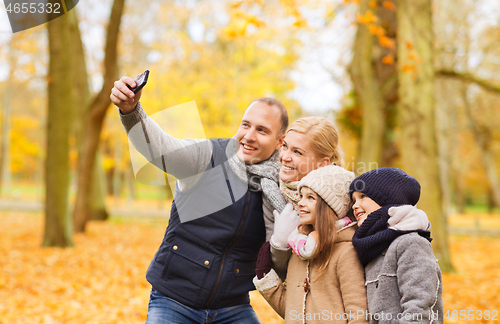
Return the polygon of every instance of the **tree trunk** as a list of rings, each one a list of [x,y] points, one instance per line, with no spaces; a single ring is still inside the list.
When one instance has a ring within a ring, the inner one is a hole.
[[[11,118],[11,107],[14,77],[15,64],[13,48],[14,42],[14,35],[10,43],[8,56],[9,58],[9,75],[6,81],[7,85],[3,97],[4,101],[2,127],[2,142],[0,162],[0,187],[4,194],[9,195],[11,191]]]
[[[445,83],[443,84],[436,82],[436,91],[438,95],[438,98],[443,98],[443,100],[436,100],[435,106],[436,108],[436,131],[438,147],[439,174],[442,191],[442,197],[443,209],[446,215],[452,214],[452,194],[450,177],[452,160],[451,157],[451,151],[453,147],[450,142],[451,134],[451,119],[454,115],[450,110],[449,106],[454,104],[450,100],[441,94],[449,93],[449,84]]]
[[[418,206],[426,212],[432,224],[433,242],[434,251],[444,272],[448,272],[453,270],[449,253],[446,216],[443,211],[441,198],[442,194],[440,184],[435,122],[434,74],[433,59],[433,32],[431,14],[431,0],[414,0],[410,1],[397,1],[398,36],[397,40],[398,54],[399,100],[399,123],[401,130],[401,155],[403,168],[420,182],[422,189],[421,199]]]
[[[128,189],[128,195],[127,200],[130,202],[134,200],[135,198],[135,179],[132,166],[131,161],[129,161],[128,166],[124,173],[125,179],[127,183]]]
[[[45,182],[46,188],[45,211],[45,232],[43,246],[55,246],[64,247],[73,246],[72,218],[69,217],[68,208],[69,180],[69,140],[71,120],[71,93],[72,89],[71,84],[72,75],[71,42],[74,41],[70,38],[68,15],[64,15],[48,23],[49,47],[50,59],[48,81],[48,107],[47,130],[47,154],[45,166],[46,177]]]
[[[466,115],[475,138],[481,153],[481,160],[485,169],[491,192],[493,201],[494,201],[496,206],[500,208],[500,180],[496,170],[495,159],[494,155],[491,149],[491,140],[488,135],[483,133],[473,117],[469,101],[467,97],[467,86],[464,85],[464,88],[462,92],[463,96]]]
[[[356,172],[361,173],[377,167],[392,165],[399,152],[393,141],[394,136],[391,136],[395,125],[396,113],[395,105],[397,101],[397,73],[395,64],[384,64],[383,59],[386,55],[396,56],[395,50],[381,46],[377,40],[376,36],[372,35],[364,24],[359,24],[353,50],[354,54],[350,69],[351,78],[353,83],[357,102],[362,109],[362,118],[361,135],[358,153]],[[397,25],[395,12],[385,9],[379,0],[376,12],[375,12],[387,37],[395,37]],[[368,0],[361,0],[359,8],[360,14],[364,15],[370,7]]]
[[[489,214],[493,214],[494,212],[494,208],[496,207],[493,191],[490,186],[488,189],[487,196],[487,210]]]
[[[105,207],[105,202],[104,197],[106,196],[105,191],[105,180],[104,170],[102,166],[101,159],[102,154],[98,151],[96,156],[95,161],[92,184],[92,188],[90,194],[91,198],[90,203],[90,219],[95,220],[101,220],[103,221],[109,219],[109,214]]]
[[[75,70],[73,78],[73,111],[74,115],[73,122],[73,133],[75,137],[78,154],[78,163],[77,174],[82,164],[84,127],[84,121],[90,107],[91,97],[86,66],[85,54],[78,25],[79,23],[75,9],[68,12],[70,24],[70,30],[71,36],[74,41],[72,47],[73,53],[72,57]],[[89,180],[91,188],[91,198],[89,208],[92,219],[107,219],[108,213],[105,208],[104,196],[100,187],[100,182],[96,180],[95,176]],[[101,164],[95,163],[95,169],[102,168]],[[76,180],[79,180],[77,175]]]
[[[91,181],[93,174],[97,149],[107,109],[111,102],[109,97],[114,81],[118,78],[117,55],[117,45],[119,30],[124,4],[124,0],[114,0],[110,17],[107,34],[104,64],[105,70],[103,86],[100,92],[93,101],[90,109],[85,119],[84,132],[84,139],[82,155],[81,166],[78,172],[78,187],[74,213],[75,227],[75,231],[80,232],[84,232],[87,221],[90,219],[90,197]]]
[[[112,182],[113,192],[113,196],[117,198],[120,197],[121,193],[122,183],[122,177],[123,171],[120,166],[121,166],[122,154],[122,149],[121,144],[119,140],[117,140],[115,144],[114,161],[113,175]]]
[[[353,83],[356,99],[362,110],[362,122],[360,143],[358,149],[357,164],[354,171],[358,173],[363,173],[377,167],[380,164],[382,156],[382,148],[385,125],[382,95],[378,83],[376,72],[372,63],[372,55],[374,40],[374,36],[370,34],[368,28],[362,24],[358,24],[353,50],[353,57],[350,69],[351,78]],[[364,14],[368,8],[369,0],[361,0],[359,7],[359,13]]]

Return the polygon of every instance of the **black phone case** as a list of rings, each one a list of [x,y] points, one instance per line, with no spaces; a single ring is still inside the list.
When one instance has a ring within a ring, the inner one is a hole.
[[[134,80],[136,84],[136,86],[135,88],[131,88],[128,84],[127,86],[129,89],[135,93],[136,93],[142,89],[146,84],[148,79],[149,71],[150,70],[147,70],[141,74]]]

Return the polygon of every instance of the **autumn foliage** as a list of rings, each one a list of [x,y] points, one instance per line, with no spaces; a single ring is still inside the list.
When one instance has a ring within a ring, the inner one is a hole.
[[[1,256],[0,269],[0,324],[49,323],[145,323],[150,287],[145,278],[145,272],[163,236],[167,223],[165,219],[151,218],[115,219],[109,222],[91,222],[86,234],[75,234],[75,248],[41,248],[43,221],[42,215],[37,213],[3,212],[0,217]],[[460,236],[451,235],[451,256],[458,272],[444,275],[444,300],[445,310],[500,310],[500,271],[500,238]],[[251,292],[252,303],[262,323],[284,323],[256,292]],[[468,322],[489,322],[485,320]],[[448,319],[448,323],[456,322]]]
[[[2,242],[0,249],[0,318],[0,324],[57,323],[65,324],[76,323],[97,323],[101,324],[142,323],[146,322],[149,294],[151,287],[145,278],[147,268],[161,242],[167,223],[165,219],[137,219],[133,221],[90,222],[86,234],[75,234],[75,248],[43,248],[41,244],[43,229],[43,219],[41,213],[1,212],[0,217],[0,235]],[[283,323],[257,292],[252,292],[252,302],[262,323]]]

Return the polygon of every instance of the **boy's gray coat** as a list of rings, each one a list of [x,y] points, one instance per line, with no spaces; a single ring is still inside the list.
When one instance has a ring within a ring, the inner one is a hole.
[[[370,323],[443,323],[442,278],[440,269],[429,241],[415,233],[410,233],[400,236],[394,240],[384,254],[372,260],[365,268],[365,273],[368,302],[368,310],[372,317]]]

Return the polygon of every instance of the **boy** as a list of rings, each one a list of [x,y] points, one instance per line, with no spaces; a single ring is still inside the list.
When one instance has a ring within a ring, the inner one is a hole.
[[[431,323],[443,323],[442,279],[441,272],[430,243],[430,232],[425,228],[399,231],[388,223],[392,214],[391,208],[400,205],[416,205],[420,196],[420,185],[417,180],[398,168],[379,168],[363,174],[354,180],[350,186],[350,192],[353,203],[353,210],[359,226],[352,240],[361,262],[365,269],[365,284],[367,289],[368,317],[371,323],[404,323],[408,322]]]

